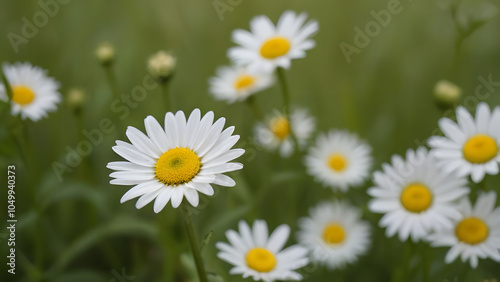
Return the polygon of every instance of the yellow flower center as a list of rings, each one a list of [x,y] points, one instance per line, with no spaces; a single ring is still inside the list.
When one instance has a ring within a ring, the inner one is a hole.
[[[283,140],[291,133],[289,121],[284,117],[278,117],[271,120],[270,125],[271,130],[275,136],[281,140]]]
[[[13,93],[13,97],[12,98],[14,102],[22,106],[29,104],[33,101],[35,96],[33,91],[28,87],[24,86],[13,86],[12,89]]]
[[[465,159],[471,163],[479,164],[487,162],[496,157],[499,151],[499,149],[494,139],[488,135],[482,134],[477,134],[469,139],[465,144],[463,148],[463,154]]]
[[[280,36],[276,36],[272,37],[262,44],[260,51],[260,54],[265,58],[270,59],[274,59],[283,55],[287,54],[291,47],[290,42],[287,38]]]
[[[202,166],[202,163],[200,159],[191,149],[179,147],[166,151],[158,160],[156,164],[156,178],[163,183],[172,186],[176,186],[191,181],[199,172]]]
[[[469,244],[474,245],[483,242],[488,236],[488,228],[484,221],[478,218],[473,217],[469,217],[464,219],[456,226],[455,233],[458,239],[463,242]]]
[[[256,271],[261,272],[268,272],[272,271],[275,267],[277,263],[276,259],[273,253],[268,250],[264,248],[253,248],[247,253],[246,258],[246,262],[248,266]]]
[[[328,166],[333,170],[337,172],[339,172],[343,171],[347,168],[348,164],[348,162],[346,158],[342,155],[335,153],[331,155],[328,160]]]
[[[238,77],[234,83],[234,88],[239,91],[247,89],[253,86],[255,82],[255,77],[249,75],[243,74]]]
[[[335,223],[331,223],[333,224],[330,224],[324,229],[323,234],[323,239],[327,244],[334,245],[342,243],[345,239],[345,232],[344,228],[340,225]]]
[[[429,188],[424,185],[418,183],[414,183],[407,186],[402,192],[400,200],[404,208],[409,211],[415,213],[419,213],[424,211],[428,209],[432,203],[433,197],[432,193],[430,192]]]

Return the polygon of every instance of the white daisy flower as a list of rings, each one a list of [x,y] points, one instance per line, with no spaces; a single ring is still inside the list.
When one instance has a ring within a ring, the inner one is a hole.
[[[469,200],[465,198],[461,202],[458,208],[461,213],[461,217],[455,221],[452,227],[433,234],[429,236],[432,246],[451,246],[445,258],[445,263],[452,263],[459,255],[464,263],[469,259],[471,267],[476,268],[478,264],[478,258],[490,258],[496,262],[500,262],[500,207],[495,208],[496,198],[497,196],[495,192],[491,191],[479,195],[474,208],[472,206]]]
[[[496,107],[491,114],[489,106],[485,103],[480,103],[477,108],[475,120],[469,112],[463,107],[458,107],[456,114],[458,122],[458,124],[447,118],[443,118],[439,120],[439,125],[446,137],[435,136],[430,138],[429,144],[432,148],[432,152],[436,157],[439,164],[443,166],[446,172],[454,171],[460,176],[471,175],[472,180],[476,183],[481,182],[486,174],[495,175],[499,173],[500,151],[500,107]]]
[[[234,31],[232,35],[233,41],[241,46],[229,48],[228,55],[236,64],[242,65],[246,65],[252,70],[259,70],[267,72],[271,72],[277,67],[289,68],[291,64],[291,59],[302,58],[306,56],[305,51],[315,47],[315,41],[309,38],[318,31],[319,27],[318,23],[312,20],[304,24],[307,18],[307,13],[296,14],[294,11],[285,11],[281,16],[276,27],[268,17],[264,16],[258,16],[251,20],[250,25],[251,32],[239,29]]]
[[[330,269],[343,268],[347,264],[351,264],[357,261],[358,257],[366,252],[370,244],[370,228],[368,223],[360,220],[361,216],[360,210],[351,206],[344,202],[336,202],[333,203],[329,202],[324,202],[313,208],[309,211],[310,217],[299,219],[299,225],[301,229],[298,234],[298,241],[303,245],[309,249],[312,260],[326,266]]]
[[[235,181],[222,173],[241,169],[243,165],[239,163],[229,162],[244,154],[244,149],[231,149],[239,139],[239,135],[233,135],[234,126],[229,127],[223,131],[225,119],[221,118],[214,123],[214,112],[209,112],[201,118],[200,109],[194,109],[187,121],[183,111],[178,111],[175,115],[169,111],[165,116],[165,130],[154,117],[148,116],[145,120],[146,135],[134,127],[128,127],[126,132],[131,144],[118,140],[112,150],[128,161],[109,162],[107,167],[117,171],[110,174],[113,179],[109,183],[119,185],[136,185],[121,197],[121,203],[140,196],[136,204],[136,208],[140,209],[155,199],[154,208],[155,213],[160,212],[170,200],[173,207],[177,208],[185,197],[192,206],[198,206],[199,200],[198,192],[210,196],[215,194],[211,184],[231,187],[235,185]]]
[[[15,116],[19,114],[23,120],[28,118],[36,122],[42,118],[47,116],[47,112],[52,112],[57,110],[57,105],[61,100],[61,95],[58,90],[61,84],[51,77],[47,76],[47,71],[27,63],[16,63],[12,65],[4,64],[3,69],[4,74],[12,89],[11,108],[11,114]],[[0,83],[0,100],[7,101],[6,89],[4,85]]]
[[[235,102],[244,100],[253,94],[268,88],[275,82],[272,74],[255,72],[249,72],[246,68],[233,66],[233,67],[224,66],[217,69],[217,75],[209,80],[210,86],[210,91],[216,99],[226,101],[230,104]]]
[[[284,224],[277,227],[269,237],[267,223],[262,220],[256,220],[253,225],[252,231],[246,222],[242,221],[239,222],[239,233],[233,230],[226,231],[226,236],[230,243],[219,242],[215,245],[219,250],[217,257],[235,266],[230,270],[230,274],[237,275],[241,275],[245,278],[252,277],[256,281],[260,280],[265,281],[288,280],[302,280],[302,275],[293,270],[306,266],[309,262],[306,249],[298,245],[294,245],[282,250],[288,239],[290,232],[289,226]]]
[[[344,192],[348,190],[349,186],[355,186],[361,184],[368,176],[372,164],[371,147],[355,135],[345,131],[330,130],[327,134],[320,134],[317,138],[315,146],[310,149],[305,161],[308,173],[314,177],[319,182],[334,189],[338,188]]]
[[[257,143],[270,150],[274,150],[279,149],[280,155],[285,158],[291,156],[294,150],[294,145],[291,133],[293,133],[301,149],[307,145],[308,140],[314,131],[316,123],[315,118],[311,117],[306,109],[295,109],[290,116],[290,121],[283,115],[279,112],[275,111],[272,117],[268,119],[268,123],[260,123],[256,125],[255,130],[256,139]]]
[[[375,171],[373,180],[375,185],[367,191],[374,199],[370,201],[369,208],[372,212],[385,214],[378,224],[382,227],[386,227],[386,236],[390,237],[397,233],[401,241],[407,240],[409,236],[415,242],[424,238],[429,232],[452,227],[452,219],[458,219],[460,215],[456,208],[455,201],[467,195],[469,191],[465,177],[458,177],[453,174],[447,173],[439,169],[434,158],[423,146],[414,151],[409,149],[406,155],[406,161],[400,156],[396,155],[392,156],[392,164],[382,164],[383,172]]]

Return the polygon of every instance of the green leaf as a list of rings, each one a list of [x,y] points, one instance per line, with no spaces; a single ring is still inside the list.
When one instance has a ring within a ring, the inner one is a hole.
[[[106,214],[107,210],[107,206],[106,199],[99,190],[94,189],[90,186],[85,184],[76,182],[72,182],[64,185],[64,186],[61,185],[50,192],[48,196],[43,199],[42,205],[43,209],[46,209],[53,205],[57,204],[61,202],[66,202],[70,200],[80,200],[86,201],[95,207],[96,210],[101,214]]]
[[[97,243],[111,237],[133,234],[135,236],[142,236],[156,242],[157,233],[157,229],[152,225],[138,218],[127,217],[119,217],[115,218],[111,221],[91,230],[79,238],[69,246],[65,250],[57,259],[48,272],[48,275],[53,275],[59,273],[81,254],[92,247]]]

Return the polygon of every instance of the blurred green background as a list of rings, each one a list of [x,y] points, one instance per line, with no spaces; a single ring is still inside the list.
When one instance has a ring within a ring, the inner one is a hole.
[[[23,164],[10,133],[12,118],[4,110],[0,132],[2,170],[9,164],[17,164],[17,273],[14,278],[2,270],[0,281],[119,281],[124,272],[128,281],[192,281],[193,269],[188,268],[189,247],[177,211],[168,206],[158,216],[152,212],[152,204],[136,211],[133,200],[121,205],[118,200],[130,187],[110,185],[106,163],[120,159],[111,149],[116,139],[126,140],[125,130],[128,125],[144,130],[143,119],[150,114],[162,121],[166,108],[159,88],[148,92],[148,96],[122,121],[109,109],[113,99],[103,70],[93,52],[102,41],[110,42],[116,49],[115,72],[121,93],[129,94],[147,76],[146,59],[159,50],[170,50],[179,60],[171,86],[177,108],[188,112],[197,107],[204,113],[212,109],[218,118],[224,116],[242,137],[238,146],[248,149],[240,161],[246,165],[243,171],[231,174],[239,184],[234,188],[216,188],[216,197],[204,197],[195,217],[199,239],[212,230],[214,234],[204,250],[205,267],[228,281],[242,281],[240,277],[228,275],[229,265],[216,258],[214,242],[225,240],[224,230],[237,228],[238,220],[266,219],[271,229],[285,222],[297,231],[297,218],[307,215],[307,209],[323,199],[333,197],[330,189],[324,189],[305,174],[298,155],[289,161],[255,146],[251,135],[255,120],[250,110],[242,103],[229,106],[214,100],[208,93],[208,78],[214,75],[217,66],[229,64],[225,51],[232,46],[231,33],[235,28],[249,29],[250,18],[261,14],[268,15],[275,23],[284,10],[304,11],[320,23],[320,32],[314,37],[318,46],[307,53],[307,58],[293,61],[291,70],[287,72],[293,105],[307,107],[318,123],[318,131],[339,128],[355,131],[372,145],[376,171],[393,154],[400,154],[423,143],[430,135],[436,134],[437,120],[445,114],[434,102],[433,87],[438,80],[447,79],[462,87],[464,100],[475,110],[475,88],[480,85],[479,76],[500,82],[500,16],[494,16],[464,40],[459,55],[455,51],[458,34],[449,9],[450,1],[400,1],[402,9],[359,54],[353,54],[351,63],[347,62],[339,46],[342,41],[353,45],[354,27],[363,27],[374,18],[369,12],[387,9],[388,0],[330,1],[244,1],[233,7],[238,1],[151,0],[135,1],[73,1],[58,5],[58,12],[15,52],[9,40],[8,33],[22,34],[23,16],[33,23],[33,16],[42,9],[38,1],[0,1],[1,33],[0,62],[28,61],[45,69],[62,84],[61,93],[77,86],[85,91],[87,98],[79,120],[63,101],[56,113],[37,123],[26,120],[27,166]],[[365,209],[364,218],[370,220],[374,235],[370,252],[340,274],[316,266],[301,270],[308,281],[388,281],[399,271],[404,242],[386,238],[376,224],[380,216],[367,213],[366,184],[359,189],[351,189],[345,198]],[[99,128],[99,121],[105,117],[113,119],[115,128],[71,173],[65,173],[60,183],[51,167],[54,162],[64,162],[69,147],[74,149],[83,138],[81,131]],[[431,273],[434,281],[461,281],[463,264],[458,261],[446,267],[443,262],[446,249],[435,249]],[[491,13],[500,6],[499,0],[464,1],[458,13],[463,22]],[[281,106],[280,88],[275,86],[255,96],[260,107],[266,114]],[[468,274],[470,281],[500,277],[499,265],[490,260],[480,261],[480,268]],[[493,106],[500,105],[500,87],[495,86],[486,102]],[[499,177],[487,176],[488,185],[498,191]],[[221,3],[231,6],[220,17],[215,7]],[[3,270],[7,249],[4,236],[1,243]],[[413,280],[420,281],[418,262],[415,258]]]

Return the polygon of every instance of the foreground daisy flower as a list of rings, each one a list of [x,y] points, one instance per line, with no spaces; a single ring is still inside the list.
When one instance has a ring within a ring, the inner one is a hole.
[[[136,185],[122,196],[121,203],[140,196],[136,204],[136,208],[140,209],[155,199],[154,208],[155,213],[160,212],[170,200],[173,207],[177,208],[185,197],[192,206],[198,206],[199,200],[198,192],[211,196],[214,192],[211,183],[232,188],[235,184],[234,180],[222,173],[241,169],[243,164],[230,162],[243,154],[244,149],[231,149],[239,139],[239,135],[232,135],[235,126],[229,127],[223,131],[225,119],[221,118],[214,123],[214,112],[209,112],[201,118],[200,109],[195,109],[187,121],[183,111],[179,111],[175,114],[168,112],[165,116],[165,130],[154,117],[148,116],[145,120],[146,135],[134,127],[128,127],[126,134],[132,144],[117,140],[113,150],[128,161],[110,162],[106,167],[117,171],[110,174],[114,179],[109,183],[119,185]]]
[[[61,100],[61,95],[58,90],[61,84],[51,77],[47,76],[47,71],[27,63],[16,63],[13,65],[3,64],[3,70],[4,74],[12,89],[11,112],[13,116],[20,114],[22,119],[28,118],[36,122],[42,118],[47,116],[48,112],[52,112],[57,110],[57,105]],[[7,101],[6,89],[4,85],[0,83],[0,96],[2,101]]]
[[[463,262],[470,261],[471,267],[476,268],[478,264],[478,258],[490,258],[500,263],[500,207],[495,208],[497,194],[493,191],[480,195],[477,200],[474,209],[468,199],[463,199],[458,207],[461,213],[461,217],[455,221],[452,227],[433,234],[429,236],[432,246],[451,246],[445,258],[445,263],[451,263],[460,255]]]
[[[236,231],[230,230],[226,231],[226,236],[230,243],[219,242],[215,245],[220,251],[217,255],[219,258],[233,265],[234,265],[229,274],[242,274],[243,278],[252,277],[256,281],[260,280],[264,281],[287,280],[302,280],[302,276],[293,270],[306,266],[309,262],[306,249],[298,245],[294,245],[282,250],[288,239],[290,231],[289,226],[284,224],[277,227],[269,237],[267,223],[262,220],[256,220],[253,225],[252,231],[245,221],[239,221],[239,235]]]
[[[294,145],[291,133],[294,134],[299,146],[303,149],[307,144],[308,140],[314,131],[316,123],[315,119],[309,115],[307,111],[303,109],[295,109],[292,113],[289,121],[285,116],[278,112],[275,112],[273,117],[268,120],[267,124],[260,123],[255,127],[256,140],[259,144],[270,150],[274,150],[279,149],[280,155],[283,157],[288,157],[294,152]]]
[[[350,186],[355,186],[361,184],[368,176],[372,164],[371,151],[371,147],[367,144],[359,139],[357,136],[346,131],[340,131],[332,130],[326,134],[322,134],[317,138],[315,146],[310,149],[305,161],[308,173],[313,176],[316,180],[335,189],[339,187],[341,191],[347,191]]]
[[[315,41],[309,38],[317,32],[319,28],[317,21],[309,21],[304,25],[307,18],[307,14],[303,13],[297,15],[294,11],[285,11],[281,16],[276,27],[267,16],[258,16],[251,20],[250,25],[251,32],[239,29],[234,31],[232,35],[233,41],[241,46],[230,48],[227,55],[237,64],[242,65],[246,65],[252,70],[259,70],[267,72],[271,72],[277,67],[289,68],[291,64],[291,59],[301,58],[305,57],[305,51],[315,47]]]
[[[385,214],[380,221],[379,225],[386,228],[386,236],[390,237],[397,233],[401,241],[407,240],[409,236],[415,242],[424,238],[429,232],[452,227],[452,220],[461,217],[454,202],[468,194],[467,181],[464,177],[458,177],[453,174],[442,171],[436,164],[434,157],[424,148],[420,147],[416,151],[408,150],[406,156],[406,161],[398,155],[392,156],[392,165],[383,164],[383,172],[375,171],[373,180],[375,185],[367,191],[374,199],[370,201],[369,208],[372,212]]]
[[[217,69],[217,76],[213,77],[209,80],[210,86],[210,91],[216,99],[226,101],[230,104],[235,102],[244,100],[253,94],[268,88],[274,83],[273,75],[256,72],[249,72],[245,67],[221,67]]]
[[[360,220],[361,214],[360,210],[351,206],[344,202],[324,202],[313,208],[309,211],[310,217],[299,219],[300,230],[298,234],[298,241],[303,245],[309,249],[312,260],[326,266],[330,269],[342,268],[347,264],[351,264],[357,261],[358,257],[366,252],[370,243],[370,229],[368,223]]]
[[[445,171],[454,171],[460,176],[471,175],[472,180],[476,183],[481,182],[486,174],[495,175],[499,173],[500,151],[500,107],[496,107],[491,114],[489,106],[485,103],[480,103],[477,108],[475,120],[467,110],[463,107],[457,107],[457,115],[458,124],[447,118],[440,119],[439,125],[446,137],[435,136],[430,138],[429,143],[433,150],[432,151],[440,165],[444,167]]]

